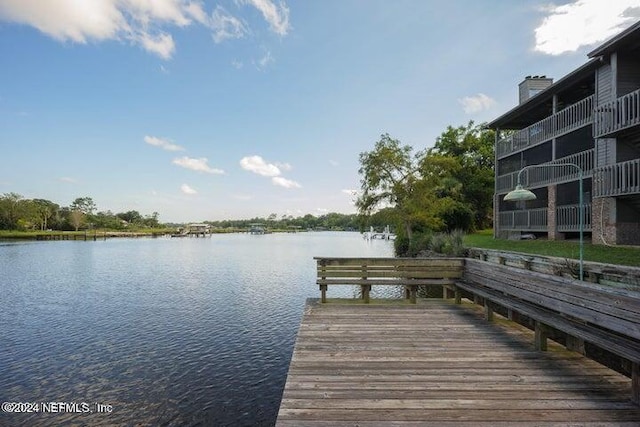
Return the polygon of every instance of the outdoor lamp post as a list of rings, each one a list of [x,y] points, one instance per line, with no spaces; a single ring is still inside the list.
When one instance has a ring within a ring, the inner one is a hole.
[[[528,169],[535,168],[565,167],[567,166],[576,168],[578,170],[579,182],[579,203],[578,207],[579,213],[579,277],[581,281],[584,280],[583,262],[584,246],[584,240],[583,236],[584,226],[583,195],[583,171],[581,167],[574,163],[564,163],[560,164],[543,164],[524,166],[519,172],[517,176],[517,183],[516,188],[505,195],[503,199],[505,201],[522,201],[533,200],[537,198],[533,192],[524,188],[521,183],[521,176],[522,172]]]

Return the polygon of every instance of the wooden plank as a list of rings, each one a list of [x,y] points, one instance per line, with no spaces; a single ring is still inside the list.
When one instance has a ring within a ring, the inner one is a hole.
[[[464,273],[464,279],[483,284],[504,293],[545,307],[556,311],[612,330],[635,338],[640,340],[640,319],[633,319],[628,311],[601,304],[596,307],[596,302],[585,300],[576,304],[579,300],[560,297],[561,289],[551,290],[542,286],[540,282],[529,278],[527,282],[515,280],[515,276],[503,277],[496,271],[486,275],[479,275],[471,271]],[[616,312],[619,316],[614,316],[611,312]],[[497,268],[502,266],[493,265]]]
[[[362,269],[346,270],[337,270],[327,269],[319,272],[318,275],[325,278],[345,278],[364,277],[368,279],[385,278],[397,278],[401,279],[422,278],[461,278],[463,273],[461,269],[439,269],[417,270],[398,270],[394,269],[376,270],[369,270],[363,271]]]
[[[506,297],[498,292],[487,289],[483,289],[473,285],[469,285],[459,282],[457,285],[462,288],[490,299],[505,307],[510,307],[527,316],[535,320],[539,320],[571,335],[574,335],[608,350],[632,361],[640,361],[640,348],[635,340],[619,336],[615,336],[604,330],[599,330],[584,324],[573,322],[562,315],[545,309],[541,307],[536,307],[522,301],[517,301],[512,298]]]
[[[639,425],[640,407],[633,405],[629,398],[631,380],[550,341],[546,353],[536,352],[531,345],[533,332],[508,322],[496,314],[495,323],[484,322],[482,308],[464,303],[460,307],[449,301],[420,301],[415,305],[323,305],[309,301],[300,327],[277,421],[277,426],[455,426],[463,427],[520,425],[524,426],[555,425]]]

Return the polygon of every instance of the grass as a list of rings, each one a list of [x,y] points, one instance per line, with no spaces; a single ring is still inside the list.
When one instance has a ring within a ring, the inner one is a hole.
[[[524,253],[579,260],[579,241],[573,241],[524,240],[520,241],[501,239],[493,239],[493,230],[484,230],[464,237],[464,243],[466,247],[472,247]],[[589,261],[630,266],[640,266],[640,248],[614,246],[592,245],[590,241],[584,241],[584,260]]]

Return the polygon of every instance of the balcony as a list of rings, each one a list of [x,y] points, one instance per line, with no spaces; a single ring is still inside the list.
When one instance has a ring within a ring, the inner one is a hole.
[[[499,212],[499,230],[505,230],[532,231],[547,231],[547,208],[540,208],[536,209],[520,210]]]
[[[553,184],[563,183],[579,179],[579,173],[575,167],[567,165],[567,167],[541,168],[527,169],[521,176],[523,186],[533,188]],[[545,163],[546,164],[567,164],[572,163],[578,165],[583,171],[583,178],[591,177],[593,171],[595,150],[590,149],[585,151],[581,152]],[[518,172],[515,172],[499,176],[496,178],[496,193],[507,192],[515,188]]]
[[[614,136],[619,132],[632,127],[640,125],[640,88],[611,102],[598,106],[596,110],[596,118],[594,128],[594,138],[601,138]]]
[[[556,209],[556,222],[557,230],[561,232],[578,232],[580,229],[580,214],[579,205],[570,205],[558,206]],[[583,231],[591,231],[592,227],[591,226],[591,203],[583,203],[582,210],[583,208]]]
[[[594,182],[593,184],[595,197],[608,197],[637,194],[640,194],[640,158],[628,161],[605,166],[597,169],[594,173]]]
[[[539,208],[537,209],[530,209],[510,211],[504,211],[499,213],[499,229],[513,231],[529,231],[548,232],[547,218],[548,208]],[[562,232],[578,232],[580,228],[579,205],[567,205],[556,207],[556,221],[557,231]],[[583,210],[583,231],[591,231],[591,203],[584,203],[582,208]]]
[[[504,157],[513,153],[563,135],[590,124],[593,122],[593,104],[594,96],[592,95],[524,129],[518,131],[509,136],[498,141],[496,148],[498,158]]]

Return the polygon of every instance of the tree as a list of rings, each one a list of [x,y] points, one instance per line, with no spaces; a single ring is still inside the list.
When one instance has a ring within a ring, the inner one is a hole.
[[[75,228],[75,231],[78,231],[83,222],[85,215],[83,212],[77,209],[75,209],[70,211],[69,216],[69,221],[71,225]]]
[[[399,140],[393,139],[387,134],[383,134],[372,151],[361,153],[359,157],[361,166],[359,170],[361,177],[361,192],[356,201],[356,206],[361,214],[370,215],[377,207],[394,207],[397,211],[399,219],[408,239],[412,238],[413,227],[417,221],[423,220],[423,197],[416,192],[420,178],[418,172],[418,164],[425,153],[412,154],[412,147],[406,145],[402,146]]]
[[[3,194],[0,198],[0,228],[5,229],[19,229],[19,221],[21,218],[24,207],[24,198],[19,194],[11,192]]]
[[[91,215],[96,209],[96,205],[91,197],[79,197],[74,200],[70,206],[71,210],[76,210],[81,212],[86,215]]]
[[[481,125],[475,125],[472,120],[465,126],[460,126],[456,128],[450,126],[438,137],[434,146],[428,153],[428,157],[437,155],[454,159],[458,165],[451,170],[451,175],[460,185],[460,192],[455,198],[472,212],[473,217],[471,228],[486,228],[491,225],[494,185],[494,131],[486,129]]]

